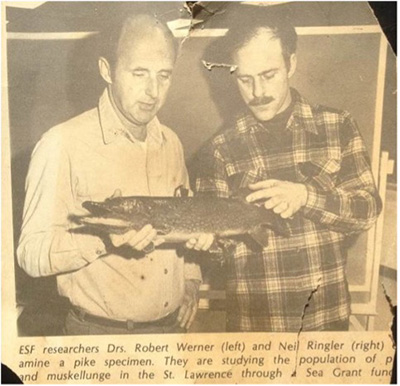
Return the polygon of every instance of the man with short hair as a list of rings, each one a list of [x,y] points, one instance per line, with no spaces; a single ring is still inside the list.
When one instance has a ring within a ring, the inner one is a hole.
[[[234,28],[230,29],[223,42],[230,55],[224,62],[235,67],[234,75],[242,98],[246,106],[245,111],[237,117],[235,126],[216,136],[201,154],[196,189],[198,193],[227,197],[238,187],[249,187],[253,192],[247,196],[247,201],[272,210],[286,220],[292,236],[285,238],[268,229],[269,245],[260,252],[244,242],[238,242],[233,254],[226,257],[227,331],[266,331],[283,332],[305,330],[347,330],[349,325],[350,299],[345,270],[348,237],[371,227],[381,210],[381,203],[374,182],[366,149],[355,122],[348,113],[317,105],[312,105],[295,90],[290,88],[289,82],[296,69],[296,46],[297,36],[293,26],[275,15],[264,15],[243,21]]]
[[[188,187],[188,179],[181,143],[174,132],[159,122],[156,115],[166,99],[176,58],[176,49],[173,36],[166,26],[154,17],[147,15],[126,17],[124,22],[103,36],[104,48],[99,61],[99,71],[108,86],[99,100],[99,106],[57,126],[45,133],[33,152],[26,185],[26,196],[22,231],[17,253],[20,266],[32,277],[56,275],[59,294],[70,299],[72,307],[66,321],[65,330],[67,334],[115,334],[181,332],[192,323],[197,309],[199,285],[201,280],[200,267],[177,256],[176,250],[165,247],[146,254],[142,252],[151,241],[157,246],[164,240],[158,239],[156,230],[149,224],[137,232],[133,230],[121,235],[98,236],[69,231],[76,226],[71,220],[71,215],[85,214],[81,204],[87,200],[101,201],[112,195],[116,190],[126,196],[172,196],[179,185]],[[189,240],[187,248],[208,249],[213,238],[204,234],[197,240]]]

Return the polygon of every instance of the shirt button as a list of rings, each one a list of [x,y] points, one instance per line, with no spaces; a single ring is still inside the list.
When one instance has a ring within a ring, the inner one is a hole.
[[[97,249],[96,252],[97,255],[99,255],[103,254],[103,251],[101,249]]]
[[[164,274],[167,274],[168,272],[168,270],[166,269],[164,269]]]
[[[164,307],[166,307],[170,304],[167,302],[166,302],[164,303]]]

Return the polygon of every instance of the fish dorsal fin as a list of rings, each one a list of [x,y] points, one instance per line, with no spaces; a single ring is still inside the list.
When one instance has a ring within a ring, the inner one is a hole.
[[[258,244],[264,248],[268,246],[268,233],[267,229],[271,230],[278,235],[285,237],[289,237],[291,235],[291,231],[289,226],[287,222],[278,215],[269,211],[269,215],[270,221],[267,223],[258,225],[248,233]]]
[[[291,230],[287,219],[284,219],[279,215],[275,213],[270,209],[261,208],[265,211],[265,218],[269,220],[262,224],[263,226],[268,228],[275,232],[276,234],[280,236],[287,237],[291,236]]]

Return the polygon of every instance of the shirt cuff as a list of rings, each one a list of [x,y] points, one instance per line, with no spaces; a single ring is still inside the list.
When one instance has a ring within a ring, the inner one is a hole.
[[[316,210],[324,207],[324,197],[319,194],[318,195],[317,189],[313,186],[309,184],[305,184],[308,193],[307,196],[307,200],[305,205],[303,209],[304,214],[309,214]]]
[[[100,238],[96,236],[83,234],[75,234],[77,246],[83,259],[89,263],[93,262],[95,260],[99,257],[107,253],[106,248],[104,244]]]
[[[198,280],[201,284],[202,280],[202,276],[200,268],[198,264],[192,263],[185,263],[184,266],[184,278],[187,280]]]

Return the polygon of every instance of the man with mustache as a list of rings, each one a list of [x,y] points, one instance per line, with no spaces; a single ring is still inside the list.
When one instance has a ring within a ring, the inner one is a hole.
[[[107,86],[100,98],[98,107],[57,126],[45,133],[34,150],[27,178],[23,225],[17,253],[20,266],[32,277],[56,275],[59,294],[70,300],[72,306],[66,320],[65,332],[70,335],[104,334],[159,333],[182,332],[191,325],[197,310],[198,294],[201,277],[198,265],[186,261],[171,247],[157,248],[151,253],[144,253],[144,248],[152,242],[157,246],[162,243],[150,224],[137,232],[133,230],[121,235],[100,235],[70,232],[76,226],[69,216],[83,214],[82,203],[87,200],[101,201],[111,196],[116,188],[126,196],[172,196],[178,186],[188,187],[188,179],[181,143],[174,132],[159,122],[156,115],[166,99],[177,54],[174,39],[168,28],[155,17],[147,15],[130,15],[122,22],[105,31],[102,37],[102,51],[99,60],[99,71]],[[187,248],[208,249],[212,242],[212,236],[202,235],[198,239],[188,240]]]
[[[242,19],[224,38],[223,46],[227,47],[228,57],[223,61],[235,67],[234,76],[246,109],[236,119],[236,124],[215,137],[202,153],[196,187],[198,193],[227,197],[238,187],[248,187],[252,191],[247,197],[248,202],[261,205],[286,219],[292,234],[287,238],[276,235],[272,230],[266,230],[269,240],[269,246],[258,252],[246,242],[238,242],[232,255],[226,256],[227,331],[270,331],[277,332],[321,330],[347,330],[349,325],[350,299],[345,270],[348,237],[371,227],[382,209],[370,167],[369,157],[355,122],[348,113],[317,105],[312,105],[294,89],[290,88],[289,82],[296,69],[296,47],[297,37],[294,27],[278,15],[263,15],[247,21]]]

